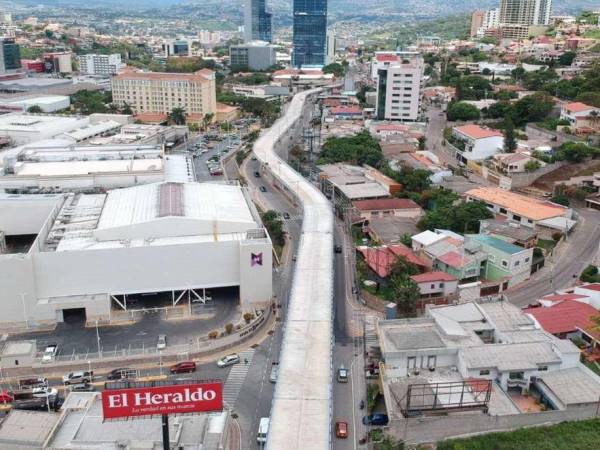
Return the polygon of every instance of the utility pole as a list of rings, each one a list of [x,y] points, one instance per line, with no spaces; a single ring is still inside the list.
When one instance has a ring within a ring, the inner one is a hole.
[[[161,415],[162,430],[163,450],[170,450],[169,424],[168,415],[166,414]]]

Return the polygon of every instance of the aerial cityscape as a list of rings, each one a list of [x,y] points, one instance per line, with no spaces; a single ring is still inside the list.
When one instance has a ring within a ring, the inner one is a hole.
[[[105,450],[593,450],[600,447],[600,37],[600,4],[595,0],[144,0],[83,2],[79,0],[0,0],[0,449]]]

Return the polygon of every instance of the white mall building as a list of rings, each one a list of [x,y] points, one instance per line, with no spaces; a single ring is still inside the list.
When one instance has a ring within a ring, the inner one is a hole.
[[[127,308],[127,297],[134,294],[163,292],[174,298],[200,298],[206,288],[239,287],[239,298],[242,309],[267,304],[272,297],[272,243],[246,191],[237,185],[209,183],[174,183],[166,182],[142,185],[95,194],[0,195],[0,327],[62,322],[66,310],[85,310],[86,320],[110,320],[111,310]]]

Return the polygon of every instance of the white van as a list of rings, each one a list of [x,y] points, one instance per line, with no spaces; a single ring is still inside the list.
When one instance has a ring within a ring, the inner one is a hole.
[[[268,417],[264,417],[260,419],[260,421],[257,436],[257,443],[262,444],[266,443],[270,422],[270,418]]]

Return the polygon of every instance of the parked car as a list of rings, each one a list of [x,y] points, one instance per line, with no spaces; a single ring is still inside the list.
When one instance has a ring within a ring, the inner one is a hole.
[[[130,378],[134,378],[135,372],[133,369],[129,368],[117,368],[108,373],[106,377],[109,380],[118,380]]]
[[[384,426],[388,424],[389,420],[388,416],[386,414],[376,413],[374,414],[368,415],[363,417],[361,422],[365,425],[369,425]]]
[[[170,367],[170,373],[172,374],[187,373],[191,373],[196,371],[196,363],[192,361],[183,361],[185,362],[180,362]]]
[[[58,390],[56,388],[44,387],[37,387],[32,390],[32,394],[33,398],[43,398],[51,396],[55,396],[58,394]]]
[[[0,392],[0,403],[4,403],[3,404],[7,403],[11,403],[15,400],[14,399],[13,395],[9,392],[4,390]]]
[[[257,442],[262,445],[262,444],[266,443],[267,439],[268,432],[270,424],[270,418],[268,417],[262,417],[260,420],[257,435]]]
[[[42,358],[42,363],[49,363],[53,361],[56,357],[58,351],[58,347],[57,344],[53,344],[46,346]]]
[[[74,392],[91,392],[95,390],[94,384],[93,386],[92,384],[85,382],[81,383],[77,383],[70,386],[70,390]]]
[[[77,372],[71,372],[63,376],[62,381],[63,379],[63,384],[67,385],[85,382],[91,382],[93,379],[93,371],[79,371]]]
[[[288,212],[283,212],[283,218],[287,220],[291,219],[290,218],[290,216]]]
[[[157,349],[158,350],[164,350],[167,346],[167,336],[163,334],[159,335],[158,334]]]
[[[240,363],[240,359],[239,355],[235,354],[232,354],[225,356],[218,360],[217,362],[217,366],[222,368],[225,367],[239,363]]]
[[[259,178],[261,177],[260,172],[256,171],[254,173],[254,177]]]
[[[19,389],[27,389],[36,387],[47,386],[48,382],[47,378],[43,377],[38,377],[34,378],[20,379],[18,383],[19,387]]]
[[[335,245],[334,249],[335,253],[342,253],[342,246],[340,245]]]
[[[276,383],[278,375],[278,362],[274,362],[273,361],[272,366],[270,373],[269,380],[271,383]]]
[[[337,381],[341,383],[347,383],[348,381],[348,371],[343,365],[338,369],[337,374]]]
[[[339,438],[344,439],[348,437],[348,424],[346,421],[342,420],[337,420],[335,423],[335,433],[337,438]]]
[[[262,192],[267,192],[267,188],[264,186],[260,186],[259,190]]]

